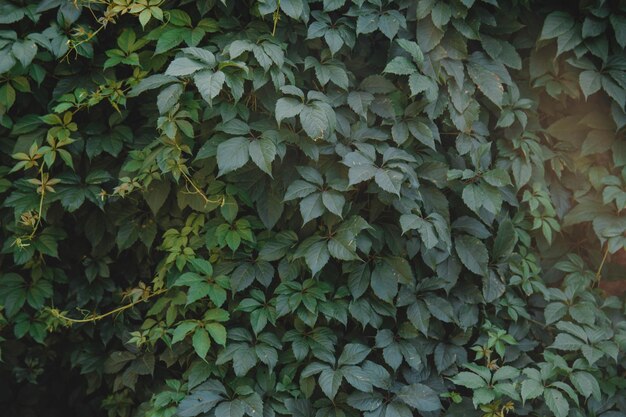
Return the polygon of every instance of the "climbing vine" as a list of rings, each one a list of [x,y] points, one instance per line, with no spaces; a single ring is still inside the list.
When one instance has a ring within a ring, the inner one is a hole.
[[[624,268],[626,264],[626,5],[623,1],[447,0],[0,0],[0,381],[0,406],[5,416],[214,417],[317,417],[504,416],[615,417],[626,414],[626,324]]]

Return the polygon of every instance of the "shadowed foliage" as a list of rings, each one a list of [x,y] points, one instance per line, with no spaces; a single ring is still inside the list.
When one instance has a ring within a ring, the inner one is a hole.
[[[626,414],[626,322],[623,292],[626,261],[626,52],[626,1],[442,0],[0,0],[0,412],[1,416],[214,417],[390,417],[485,416],[619,417]]]

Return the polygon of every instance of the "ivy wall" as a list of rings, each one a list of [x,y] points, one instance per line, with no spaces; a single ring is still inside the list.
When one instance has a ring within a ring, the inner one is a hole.
[[[614,0],[547,1],[531,0],[0,0],[0,412],[3,416],[212,417],[387,417],[488,416],[620,417],[626,414],[626,324],[623,290],[626,261],[626,1]]]

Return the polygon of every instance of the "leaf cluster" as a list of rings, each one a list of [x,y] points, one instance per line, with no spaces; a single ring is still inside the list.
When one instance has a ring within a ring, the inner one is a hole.
[[[0,374],[2,415],[87,415],[117,417],[337,417],[486,416],[614,417],[626,414],[626,333],[623,282],[626,259],[626,7],[623,1],[546,2],[530,0],[82,0],[0,1]]]

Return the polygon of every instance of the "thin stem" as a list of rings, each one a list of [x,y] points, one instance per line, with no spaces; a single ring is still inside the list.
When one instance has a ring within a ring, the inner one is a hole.
[[[601,273],[609,252],[609,246],[607,242],[603,257],[595,275],[595,279],[593,285],[594,286],[599,286],[601,278]]]
[[[169,289],[161,289],[154,292],[145,297],[114,309],[104,314],[88,316],[82,319],[75,319],[68,317],[64,315],[57,309],[52,308],[50,311],[53,316],[62,320],[69,323],[89,323],[98,321],[107,317],[114,314],[119,313],[123,311],[133,307],[138,304],[158,295],[165,293]]]
[[[38,212],[38,217],[35,225],[32,232],[29,236],[29,240],[33,238],[41,223],[41,219],[43,215],[43,206],[45,195],[46,188],[44,182],[43,163],[40,168],[40,174],[41,188],[42,188]]]
[[[193,180],[183,171],[181,170],[180,172],[188,183],[190,184],[197,194],[201,196],[205,202],[205,205],[209,203],[215,203],[224,204],[224,197],[221,198],[216,200],[212,200],[208,198],[202,190],[197,187]]]
[[[275,34],[278,22],[280,19],[280,0],[278,0],[277,3],[277,8],[274,13],[273,16],[273,25],[272,36],[275,36]]]

